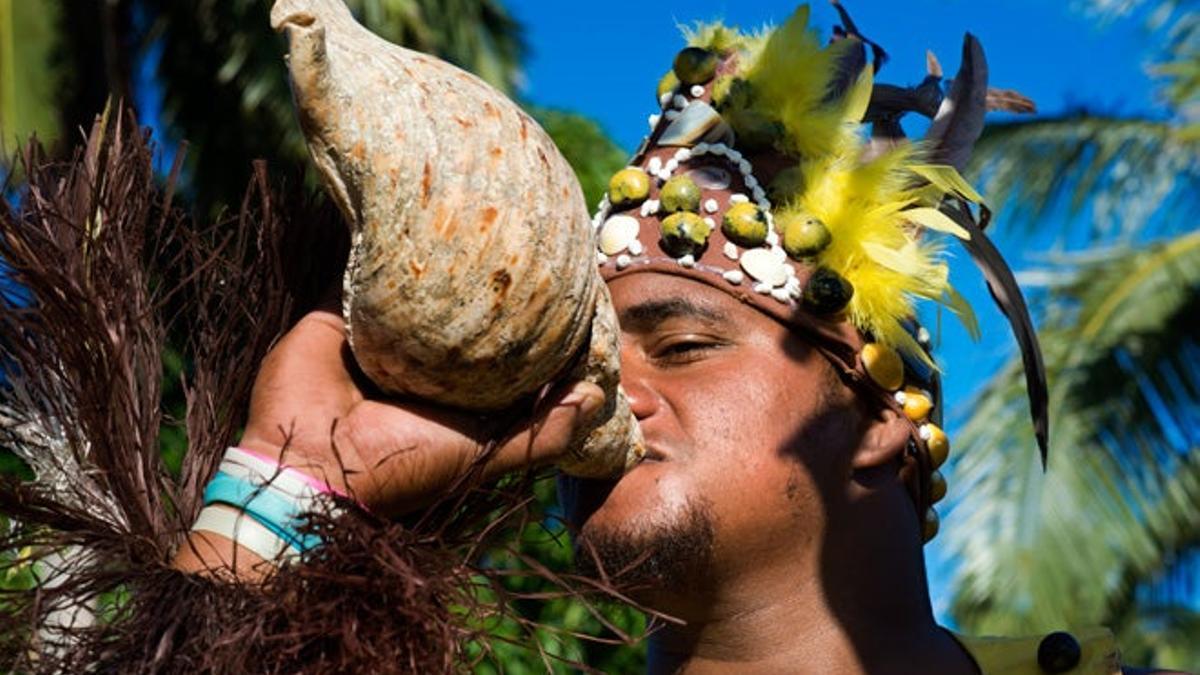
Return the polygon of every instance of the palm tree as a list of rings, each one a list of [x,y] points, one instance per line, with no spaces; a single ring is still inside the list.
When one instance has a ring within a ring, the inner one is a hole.
[[[45,139],[77,142],[76,128],[87,127],[110,95],[144,107],[161,108],[163,127],[171,144],[186,139],[191,143],[185,175],[192,200],[202,211],[237,202],[248,178],[250,160],[267,156],[286,173],[303,166],[307,155],[291,106],[283,59],[284,45],[269,27],[270,2],[263,0],[204,0],[184,4],[167,0],[103,0],[27,2],[0,0],[0,128],[9,144],[35,131]],[[497,0],[349,0],[348,4],[368,27],[392,41],[434,54],[474,72],[506,92],[513,89],[524,53],[520,27]]]
[[[1092,0],[1091,7],[1101,13],[1147,11],[1168,46],[1156,70],[1164,79],[1165,111],[1157,117],[1107,117],[1083,112],[989,126],[977,149],[973,169],[991,198],[1013,214],[1010,224],[1045,224],[1048,216],[1092,214],[1086,249],[1045,258],[1039,268],[1023,275],[1045,306],[1039,327],[1051,386],[1052,442],[1049,471],[1044,475],[1026,447],[1032,434],[1025,414],[1019,361],[1012,360],[968,403],[950,483],[964,496],[954,507],[945,544],[960,563],[951,612],[963,630],[993,634],[1032,633],[1102,623],[1115,628],[1126,660],[1185,668],[1200,666],[1200,614],[1194,580],[1200,567],[1200,336],[1194,319],[1200,309],[1200,237],[1195,220],[1200,178],[1200,15],[1179,11],[1176,1]]]

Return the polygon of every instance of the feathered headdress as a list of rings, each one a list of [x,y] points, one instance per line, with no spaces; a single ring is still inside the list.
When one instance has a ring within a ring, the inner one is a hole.
[[[1043,459],[1046,440],[1046,395],[1040,355],[1029,317],[1009,269],[982,232],[989,216],[982,199],[958,173],[980,131],[987,106],[986,68],[978,41],[966,36],[962,69],[947,96],[940,89],[940,69],[930,56],[930,76],[915,90],[875,84],[875,74],[887,55],[862,35],[837,2],[843,24],[826,45],[809,25],[809,7],[802,6],[779,28],[749,35],[717,23],[687,31],[688,44],[658,86],[662,114],[651,116],[651,132],[628,167],[615,175],[595,219],[601,271],[607,278],[648,271],[683,275],[723,289],[809,334],[848,379],[882,396],[887,405],[902,408],[913,423],[916,459],[931,473],[945,458],[947,443],[939,427],[936,373],[926,332],[915,323],[915,302],[921,298],[938,302],[955,314],[974,337],[980,330],[971,307],[950,283],[942,238],[924,236],[930,230],[962,241],[985,272],[994,296],[1011,320],[1026,359],[1031,402]],[[934,119],[926,142],[905,142],[898,118],[914,109]],[[918,489],[918,504],[936,501],[940,476]],[[1007,101],[1029,102],[1010,92]]]

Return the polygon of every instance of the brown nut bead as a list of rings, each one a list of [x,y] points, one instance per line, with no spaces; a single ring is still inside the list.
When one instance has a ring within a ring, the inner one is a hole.
[[[903,406],[906,417],[913,422],[919,422],[924,421],[932,409],[933,404],[929,397],[918,389],[910,387],[905,389],[905,402]]]
[[[930,456],[932,467],[936,469],[940,468],[948,458],[949,450],[949,440],[945,432],[932,423],[928,423],[921,426],[921,434],[926,443]]]
[[[649,195],[650,183],[649,175],[642,169],[637,167],[627,167],[615,173],[610,179],[608,192],[610,201],[613,206],[618,208],[637,205],[644,201]]]
[[[928,508],[925,514],[922,525],[922,534],[924,542],[928,542],[936,536],[940,527],[940,522],[937,513],[933,508]]]
[[[945,497],[948,488],[946,480],[940,471],[933,471],[930,478],[930,499],[932,503],[936,503],[940,501]]]
[[[865,370],[870,378],[881,387],[889,391],[897,391],[903,383],[904,375],[904,368],[902,359],[894,349],[880,343],[867,343],[863,348],[861,355]]]

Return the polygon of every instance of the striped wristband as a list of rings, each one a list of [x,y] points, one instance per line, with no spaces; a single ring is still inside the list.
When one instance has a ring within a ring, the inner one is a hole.
[[[216,533],[245,546],[266,560],[292,559],[321,543],[320,537],[299,531],[306,514],[327,509],[332,516],[337,513],[330,500],[330,495],[345,495],[320,480],[251,451],[230,447],[226,452],[217,472],[204,491],[204,508],[192,529]],[[218,504],[228,505],[242,513],[234,513],[226,509],[214,508]]]

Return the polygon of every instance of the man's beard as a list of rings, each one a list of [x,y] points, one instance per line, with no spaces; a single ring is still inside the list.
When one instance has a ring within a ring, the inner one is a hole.
[[[714,518],[709,504],[703,500],[690,500],[681,510],[673,514],[668,522],[631,523],[623,527],[596,528],[585,523],[575,545],[575,567],[580,574],[599,579],[606,579],[618,587],[628,589],[658,587],[668,590],[681,590],[691,578],[704,571],[711,560],[714,537]]]

